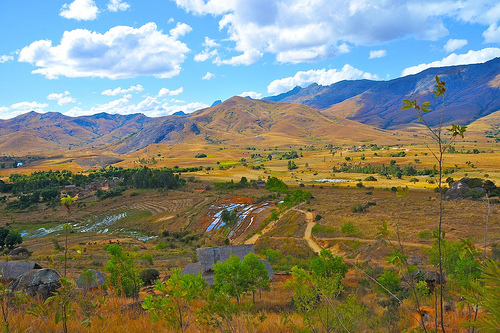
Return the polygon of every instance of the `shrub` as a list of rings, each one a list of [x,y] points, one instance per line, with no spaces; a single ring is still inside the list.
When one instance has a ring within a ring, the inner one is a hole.
[[[199,153],[195,155],[195,158],[205,158],[208,156],[204,153]]]
[[[149,268],[142,271],[141,271],[139,276],[146,286],[154,285],[157,280],[158,280],[160,275],[158,270],[151,268]]]
[[[351,223],[349,222],[345,222],[343,226],[341,228],[341,232],[344,234],[351,236],[359,235],[359,229]]]
[[[377,181],[377,179],[373,176],[369,176],[364,179],[366,181]]]

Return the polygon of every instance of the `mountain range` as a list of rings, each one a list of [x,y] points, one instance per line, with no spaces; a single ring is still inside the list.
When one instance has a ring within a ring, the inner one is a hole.
[[[223,102],[217,101],[211,107],[188,114],[181,112],[166,117],[150,118],[140,114],[123,115],[102,113],[89,116],[71,117],[52,112],[42,114],[30,112],[9,120],[0,120],[0,154],[36,153],[45,151],[102,145],[108,146],[118,154],[126,154],[157,143],[176,144],[195,140],[211,143],[230,142],[237,144],[261,143],[269,146],[273,145],[316,141],[321,140],[338,144],[366,141],[393,141],[398,138],[398,132],[418,127],[418,119],[414,110],[401,111],[402,99],[416,99],[421,102],[430,100],[433,110],[425,116],[431,127],[439,123],[443,100],[434,98],[432,92],[436,75],[446,82],[447,90],[444,101],[446,108],[443,120],[446,125],[452,123],[467,125],[482,119],[491,119],[480,126],[487,129],[489,121],[500,119],[493,114],[500,110],[500,57],[482,64],[466,65],[427,69],[420,73],[386,81],[355,80],[338,82],[328,86],[313,84],[305,88],[297,87],[286,93],[258,100],[240,97],[233,97]]]

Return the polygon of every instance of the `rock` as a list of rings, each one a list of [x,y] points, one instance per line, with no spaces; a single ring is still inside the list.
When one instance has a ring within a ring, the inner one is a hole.
[[[32,254],[24,247],[17,247],[10,251],[9,254],[11,257],[22,258],[26,258],[30,256]]]
[[[99,271],[93,269],[89,269],[82,274],[77,278],[75,282],[77,286],[85,291],[91,290],[93,289],[97,289],[105,285],[106,281],[106,275]]]
[[[449,312],[454,311],[455,307],[455,304],[451,301],[447,301],[449,302],[445,302],[444,307],[445,312]]]
[[[409,256],[407,260],[407,263],[411,265],[422,265],[422,259],[420,257],[413,255],[414,256]]]
[[[460,181],[456,181],[450,185],[450,187],[446,192],[444,196],[445,199],[449,200],[458,199],[466,197],[469,192],[471,188],[471,187],[464,182]]]
[[[33,297],[39,297],[42,299],[46,299],[54,294],[61,285],[60,282],[61,277],[58,272],[52,269],[33,269],[23,274],[11,282],[9,286],[12,291],[22,291]]]

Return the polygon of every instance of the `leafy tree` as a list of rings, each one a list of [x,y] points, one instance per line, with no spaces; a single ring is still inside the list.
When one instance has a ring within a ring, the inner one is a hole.
[[[10,230],[6,228],[2,227],[0,227],[0,247],[3,249],[5,245],[5,239],[7,236]]]
[[[105,269],[109,274],[108,281],[111,286],[116,289],[118,294],[121,295],[136,297],[138,296],[139,288],[142,283],[139,276],[139,272],[134,263],[134,253],[124,252],[122,246],[115,244],[108,244],[103,248],[112,256],[105,265]]]
[[[165,295],[163,296],[154,296],[150,295],[143,301],[142,306],[150,315],[153,321],[156,322],[161,319],[166,321],[169,326],[177,330],[185,331],[189,324],[186,312],[195,300],[201,296],[205,288],[205,281],[201,275],[193,275],[189,274],[181,275],[181,269],[174,269],[171,278],[164,282],[158,281],[154,288]]]
[[[439,210],[438,225],[438,250],[439,260],[438,264],[440,276],[443,276],[443,269],[442,242],[443,232],[442,228],[443,214],[443,198],[444,194],[442,190],[443,176],[443,170],[444,154],[455,141],[458,136],[463,138],[467,127],[454,124],[451,124],[451,128],[446,129],[451,135],[451,139],[447,140],[443,139],[443,122],[445,110],[445,96],[446,88],[445,83],[437,75],[435,78],[436,83],[433,90],[434,96],[442,98],[442,103],[440,120],[436,128],[431,127],[424,116],[428,112],[432,111],[430,107],[430,102],[424,102],[420,104],[416,100],[403,100],[404,105],[400,110],[415,109],[419,121],[423,123],[428,130],[437,147],[437,151],[430,150],[438,165],[437,171],[438,175]],[[440,322],[442,331],[446,332],[444,324],[444,301],[443,288],[440,288],[439,306],[440,308]]]
[[[221,219],[227,226],[231,227],[235,225],[238,219],[237,212],[236,208],[232,209],[234,210],[229,211],[226,209],[224,209],[221,213]]]
[[[238,304],[240,304],[241,296],[249,292],[255,292],[257,288],[262,289],[267,289],[269,285],[269,278],[268,273],[263,262],[259,261],[253,253],[248,253],[242,262],[239,257],[233,254],[225,261],[223,263],[219,262],[213,265],[214,277],[214,288],[231,296],[236,298]]]
[[[17,245],[22,243],[23,241],[22,237],[20,233],[13,230],[9,230],[7,235],[5,238],[5,245],[10,249],[14,248]]]
[[[471,283],[472,287],[467,294],[463,295],[467,301],[474,305],[479,306],[482,310],[482,315],[476,320],[466,323],[467,326],[477,328],[482,332],[491,333],[498,332],[498,328],[500,327],[500,267],[498,261],[487,260],[480,266],[481,274],[480,279]]]
[[[63,227],[65,231],[65,239],[64,260],[64,277],[66,277],[67,269],[67,262],[68,254],[67,256],[68,246],[68,235],[72,227],[69,223],[65,223]],[[72,205],[76,202],[77,198],[76,197],[72,197],[69,195],[65,196],[67,197],[62,197],[60,200],[62,205],[66,208],[69,217],[71,214],[71,209]]]
[[[266,185],[266,189],[273,192],[286,192],[288,191],[288,187],[284,182],[279,179],[275,177],[271,177],[267,180]]]

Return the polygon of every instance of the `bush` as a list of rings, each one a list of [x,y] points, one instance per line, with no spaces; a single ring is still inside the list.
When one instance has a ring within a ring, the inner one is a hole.
[[[204,153],[199,153],[195,155],[195,158],[205,158],[208,156]]]
[[[376,180],[378,179],[373,176],[369,176],[364,179],[366,181],[378,181]]]
[[[351,236],[355,236],[360,234],[360,232],[358,228],[351,223],[349,222],[345,222],[343,226],[341,228],[341,232],[344,234]]]
[[[158,280],[160,275],[158,270],[152,268],[148,268],[140,272],[140,279],[145,283],[143,284],[147,286],[151,285],[154,285],[157,280]]]

